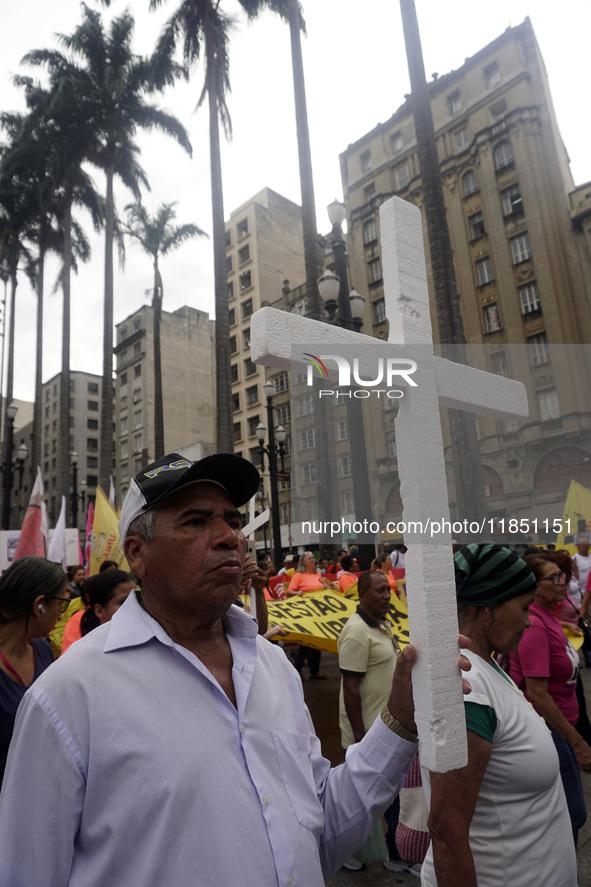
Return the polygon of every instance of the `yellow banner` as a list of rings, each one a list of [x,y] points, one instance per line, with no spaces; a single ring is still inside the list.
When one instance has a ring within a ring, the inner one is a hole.
[[[97,489],[92,532],[91,536],[90,575],[98,574],[100,566],[104,560],[112,560],[118,564],[119,570],[130,571],[121,547],[119,535],[117,514],[99,485]]]
[[[358,604],[357,583],[347,589],[345,594],[324,590],[310,593],[281,602],[268,602],[269,626],[282,625],[289,633],[283,640],[300,643],[313,648],[332,653],[337,653],[337,640],[346,621],[356,610]],[[401,648],[405,647],[409,642],[407,605],[393,592],[387,616],[392,625],[392,630]],[[403,581],[399,584],[403,587]]]
[[[557,549],[567,549],[571,556],[576,553],[576,537],[578,533],[591,533],[591,491],[575,481],[571,481],[568,492],[563,514],[562,526],[563,532],[557,536],[556,545]]]

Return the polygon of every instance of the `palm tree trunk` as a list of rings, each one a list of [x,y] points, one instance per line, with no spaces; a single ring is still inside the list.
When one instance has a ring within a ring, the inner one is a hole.
[[[113,275],[114,204],[113,186],[114,172],[114,164],[110,163],[106,171],[105,234],[105,253],[103,356],[103,372],[101,397],[100,432],[99,483],[107,495],[109,488],[109,478],[113,470],[113,302],[114,298]]]
[[[59,429],[57,487],[60,495],[66,495],[68,502],[68,497],[70,482],[70,451],[76,447],[70,447],[70,338],[71,316],[70,286],[71,282],[71,218],[72,196],[69,192],[65,199],[63,222],[62,286],[63,300],[61,377],[59,409]],[[74,510],[72,507],[72,515],[71,526],[75,529]]]
[[[207,63],[211,177],[213,231],[215,303],[216,325],[215,337],[216,377],[217,451],[229,453],[234,452],[230,340],[225,231],[219,129],[219,122],[214,75],[215,70],[214,63]]]
[[[165,452],[163,406],[163,394],[161,360],[161,314],[163,295],[162,279],[158,267],[157,258],[154,263],[153,318],[154,368],[154,460],[166,454]]]
[[[42,397],[43,334],[44,288],[44,265],[46,248],[45,239],[44,223],[42,220],[40,231],[38,248],[39,252],[36,279],[37,308],[36,327],[35,387],[35,395],[33,417],[33,436],[32,440],[31,465],[32,470],[36,472],[41,460]]]
[[[15,312],[17,283],[18,285],[16,266],[11,269],[10,277],[11,283],[10,310],[10,318],[8,330],[8,347],[7,368],[6,397],[4,402],[3,421],[4,449],[3,464],[6,465],[12,460],[12,454],[9,450],[8,445],[7,434],[9,422],[7,410],[13,400],[14,366],[15,324]],[[6,495],[5,489],[3,483],[3,496]],[[3,500],[3,512],[5,509]],[[2,528],[8,530],[8,526]]]
[[[411,87],[412,102],[432,269],[440,342],[455,346],[448,351],[450,359],[467,364],[464,329],[460,311],[455,272],[435,136],[429,91],[425,75],[420,36],[414,0],[400,0],[400,4]],[[480,520],[487,514],[483,471],[479,456],[479,447],[475,415],[449,409],[448,414],[450,425],[457,516],[461,519]]]
[[[298,0],[289,0],[289,17],[297,136],[302,208],[302,220],[306,277],[306,288],[308,300],[308,315],[312,318],[321,321],[325,319],[323,304],[318,288],[317,282],[323,271],[323,261],[318,237],[308,121],[304,73],[301,45],[300,14]]]

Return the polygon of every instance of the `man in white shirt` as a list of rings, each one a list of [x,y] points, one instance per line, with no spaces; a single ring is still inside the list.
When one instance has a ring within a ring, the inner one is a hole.
[[[80,640],[29,689],[19,710],[0,801],[0,887],[186,887],[240,884],[244,887],[319,887],[363,841],[400,786],[415,754],[416,744],[410,673],[416,654],[412,647],[399,657],[387,706],[362,741],[348,751],[346,763],[333,770],[322,756],[302,694],[301,681],[282,651],[257,635],[256,623],[233,604],[239,590],[246,547],[239,510],[257,491],[260,477],[253,465],[234,455],[215,455],[192,463],[173,453],[148,466],[134,478],[122,509],[119,529],[128,562],[140,585],[110,621]]]
[[[576,565],[578,576],[576,577],[579,585],[580,598],[577,602],[580,608],[582,598],[584,595],[589,574],[591,570],[590,540],[588,534],[579,534],[576,539],[577,552],[572,558],[573,563]]]

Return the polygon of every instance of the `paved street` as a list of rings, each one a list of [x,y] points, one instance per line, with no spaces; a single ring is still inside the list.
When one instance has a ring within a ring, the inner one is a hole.
[[[328,681],[305,681],[304,692],[324,753],[334,765],[343,761],[338,724],[338,701],[339,679],[336,655],[322,653],[321,671],[328,676]],[[379,862],[369,866],[363,872],[350,872],[342,869],[334,876],[326,880],[327,887],[368,887],[372,885],[417,887],[419,880],[412,875],[387,872]],[[591,824],[589,820],[580,833],[578,855],[579,887],[591,887]],[[583,668],[582,675],[588,708],[591,713],[591,669]],[[591,818],[591,776],[583,775],[588,812]],[[540,853],[551,852],[551,848],[540,848]],[[541,887],[553,887],[541,881]]]

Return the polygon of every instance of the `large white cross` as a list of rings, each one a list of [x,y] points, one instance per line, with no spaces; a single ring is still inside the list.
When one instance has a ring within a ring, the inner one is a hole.
[[[392,198],[380,208],[382,255],[386,310],[390,326],[389,341],[385,342],[271,308],[259,309],[251,319],[251,357],[255,363],[300,372],[310,366],[304,355],[310,352],[327,354],[332,347],[345,346],[350,359],[359,355],[359,376],[375,379],[377,358],[415,359],[418,369],[411,375],[417,387],[406,387],[395,423],[399,477],[405,523],[450,520],[439,405],[507,420],[528,416],[526,389],[521,383],[434,356],[420,209],[399,198]],[[440,533],[431,543],[423,534],[407,530],[404,535],[408,550],[405,557],[411,640],[420,654],[412,676],[422,764],[439,773],[466,766],[467,756],[463,699],[458,669],[456,597],[450,531]],[[401,376],[395,387],[402,389],[405,381]],[[336,370],[331,369],[329,377],[336,378]]]

